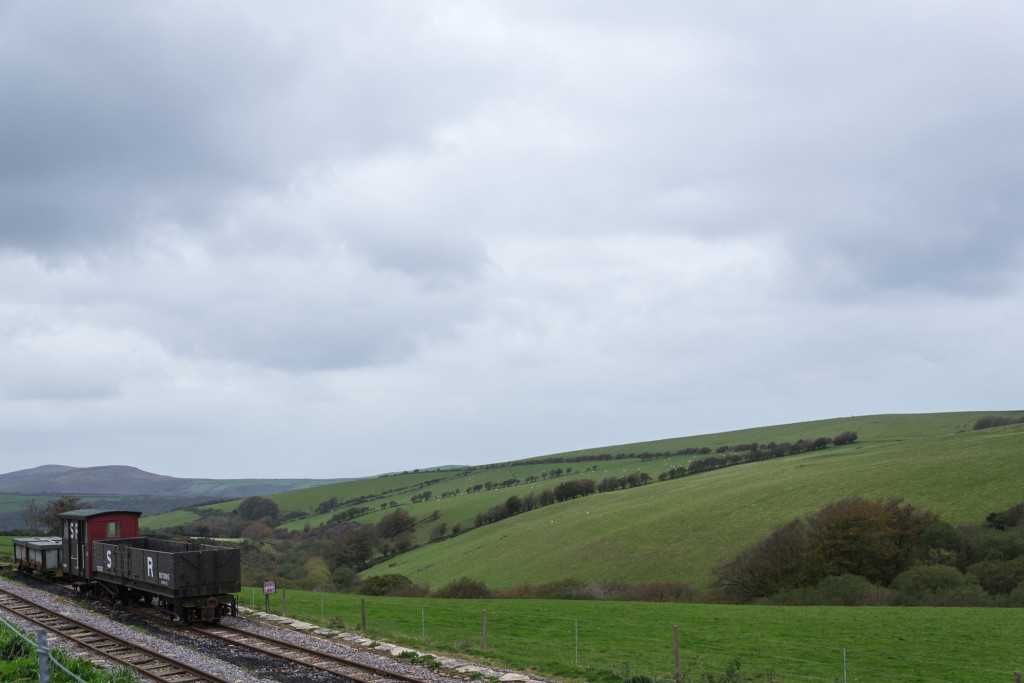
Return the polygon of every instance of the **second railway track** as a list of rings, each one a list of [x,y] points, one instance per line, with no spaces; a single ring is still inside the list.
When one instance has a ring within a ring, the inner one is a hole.
[[[336,675],[356,683],[381,683],[387,681],[398,681],[402,683],[429,683],[426,680],[360,662],[335,654],[325,652],[281,639],[230,626],[220,625],[193,625],[188,627],[205,635],[259,651],[272,656],[289,660],[298,664]]]
[[[102,624],[88,626],[81,623],[98,624],[90,615],[64,616],[82,607],[68,605],[69,610],[46,599],[41,606],[37,601],[43,597],[18,588],[16,594],[5,589],[5,582],[0,579],[0,607],[106,658],[133,668],[149,678],[184,683],[255,680],[294,683],[325,683],[342,680],[354,683],[463,683],[467,676],[446,667],[435,669],[302,633],[271,627],[257,620],[252,624],[246,619],[228,618],[218,624],[198,624],[187,626],[152,608],[139,605],[126,611],[108,603],[94,604],[88,613],[114,620],[120,628]],[[177,660],[126,642],[122,638],[138,641],[125,627],[136,630],[151,648],[174,653]],[[60,617],[62,625],[36,613],[37,609]],[[225,679],[225,665],[242,671]],[[186,662],[206,670],[188,672]],[[181,665],[181,671],[174,671],[173,665]]]
[[[0,588],[0,607],[24,619],[73,642],[82,647],[140,673],[149,678],[170,683],[229,683],[231,679],[226,679],[175,660],[147,647],[135,644],[43,606],[32,600]]]

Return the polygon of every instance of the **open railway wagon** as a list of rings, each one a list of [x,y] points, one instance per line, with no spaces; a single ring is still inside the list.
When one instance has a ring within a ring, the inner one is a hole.
[[[93,576],[107,591],[117,590],[117,599],[129,601],[140,598],[172,613],[184,621],[217,621],[221,616],[236,615],[236,602],[234,594],[241,590],[240,551],[235,548],[148,538],[128,538],[94,542],[94,550],[97,560]]]

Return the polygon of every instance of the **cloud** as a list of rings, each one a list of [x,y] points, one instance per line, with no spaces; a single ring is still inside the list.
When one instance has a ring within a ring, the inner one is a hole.
[[[603,2],[456,6],[440,3],[276,7],[258,2],[87,7],[8,3],[0,11],[0,397],[7,450],[58,460],[69,443],[84,457],[107,459],[144,451],[168,463],[243,451],[259,463],[302,452],[305,471],[336,477],[338,468],[402,469],[442,462],[490,461],[581,447],[855,413],[967,409],[1013,402],[1016,391],[1006,372],[1024,331],[1013,320],[1022,289],[1020,89],[1019,9],[863,2],[857,6],[621,4]]]

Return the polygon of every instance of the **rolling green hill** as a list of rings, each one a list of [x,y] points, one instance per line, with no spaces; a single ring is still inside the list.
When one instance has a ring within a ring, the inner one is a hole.
[[[525,583],[542,583],[567,578],[624,582],[683,581],[703,589],[712,580],[711,569],[783,522],[814,512],[826,504],[853,495],[875,498],[899,497],[921,508],[931,510],[953,523],[981,523],[988,512],[1008,507],[1024,499],[1024,424],[957,434],[955,427],[972,421],[961,414],[946,416],[885,416],[829,425],[829,434],[849,427],[865,435],[857,444],[733,467],[636,488],[591,496],[535,510],[439,543],[426,545],[369,570],[364,574],[402,573],[417,583],[438,586],[463,575],[482,580],[494,589]],[[797,430],[807,437],[823,432],[825,426],[807,423]],[[766,438],[756,431],[727,439],[733,443]]]
[[[345,508],[366,508],[355,521],[371,524],[400,506],[417,519],[412,540],[421,547],[391,558],[363,574],[403,573],[418,583],[437,587],[466,574],[495,588],[570,578],[622,582],[683,581],[702,589],[710,583],[712,568],[778,525],[852,494],[881,499],[895,496],[955,523],[981,523],[987,513],[1021,502],[1024,479],[1024,424],[972,432],[971,425],[984,415],[1020,416],[1021,412],[986,412],[849,417],[583,450],[482,467],[413,472],[347,482],[273,495],[290,530],[315,527]],[[692,448],[831,437],[850,429],[860,436],[856,443],[659,482],[658,473],[688,464],[694,456],[564,462],[582,456],[675,452]],[[644,486],[594,495],[545,507],[474,530],[475,515],[514,496],[524,497],[584,475],[596,481],[644,471],[655,481]],[[150,529],[188,522],[199,513],[182,511],[142,520]],[[449,533],[443,541],[429,543],[431,532],[444,523]],[[338,505],[328,512],[316,514],[316,508],[334,497]],[[238,500],[209,507],[225,513],[237,508]],[[429,490],[433,495],[427,502],[411,502]],[[518,479],[521,484],[501,489],[499,483]],[[458,524],[464,532],[452,538],[450,531]]]

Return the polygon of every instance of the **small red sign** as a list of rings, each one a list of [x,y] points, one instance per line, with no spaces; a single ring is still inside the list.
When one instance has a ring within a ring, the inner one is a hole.
[[[276,593],[276,584],[274,580],[265,580],[263,583],[263,591],[265,595]]]

